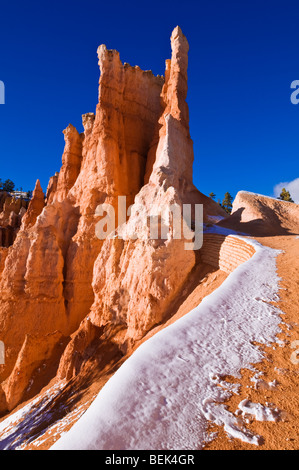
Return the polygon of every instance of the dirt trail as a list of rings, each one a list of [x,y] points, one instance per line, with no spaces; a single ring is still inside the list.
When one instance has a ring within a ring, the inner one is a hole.
[[[298,381],[299,375],[299,237],[293,236],[278,236],[257,238],[260,243],[275,249],[283,250],[283,253],[277,256],[277,268],[280,279],[280,300],[276,305],[283,311],[281,328],[282,332],[278,335],[278,339],[283,342],[283,346],[276,344],[270,347],[263,347],[265,358],[262,363],[255,365],[256,369],[264,373],[261,377],[264,381],[258,387],[250,380],[254,373],[244,370],[241,380],[227,378],[228,382],[241,383],[240,394],[234,396],[226,403],[230,411],[235,412],[240,401],[246,398],[253,402],[264,404],[273,404],[282,412],[280,422],[258,422],[253,420],[246,424],[247,428],[263,437],[264,441],[260,446],[250,445],[236,439],[229,439],[223,429],[213,425],[210,429],[218,432],[218,437],[212,442],[206,446],[206,450],[299,450],[299,385]],[[276,380],[276,387],[272,390],[267,384]],[[298,341],[297,347],[293,342]]]

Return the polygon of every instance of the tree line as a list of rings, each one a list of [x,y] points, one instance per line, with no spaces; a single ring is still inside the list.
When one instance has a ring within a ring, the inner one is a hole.
[[[15,191],[15,184],[12,180],[8,179],[4,181],[0,178],[0,191],[11,193]],[[27,191],[26,192],[26,196],[29,200],[32,196],[32,192],[33,191],[29,190]],[[17,191],[23,192],[23,188],[21,187],[22,188],[18,188]]]

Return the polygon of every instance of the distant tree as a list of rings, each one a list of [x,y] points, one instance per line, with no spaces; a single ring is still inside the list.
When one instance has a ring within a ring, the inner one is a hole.
[[[27,199],[31,199],[32,197],[32,190],[28,190],[26,194]]]
[[[9,179],[5,180],[7,181],[4,181],[2,188],[3,191],[12,192],[14,189],[15,188],[15,184]]]
[[[232,208],[232,204],[233,198],[229,192],[226,192],[224,196],[224,198],[221,205],[222,205],[223,208],[227,213],[231,213]]]
[[[282,188],[282,190],[279,197],[278,198],[278,199],[290,202],[294,202],[292,198],[291,197],[290,192],[285,189],[287,188]]]
[[[212,192],[210,194],[209,192],[209,197],[214,200],[216,196],[216,194]]]
[[[3,189],[3,183],[0,177],[0,191],[4,190]]]

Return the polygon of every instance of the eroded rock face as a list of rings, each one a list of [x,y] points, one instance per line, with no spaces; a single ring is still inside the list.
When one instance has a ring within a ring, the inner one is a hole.
[[[211,215],[226,216],[220,206],[196,190],[192,180],[193,145],[189,132],[188,106],[186,102],[187,86],[188,42],[178,26],[171,35],[172,58],[166,61],[165,78],[121,62],[118,51],[108,50],[104,44],[98,48],[100,72],[99,99],[95,114],[87,113],[82,116],[84,131],[81,135],[71,124],[64,130],[65,142],[61,170],[50,179],[45,200],[38,181],[32,200],[15,241],[8,251],[0,252],[0,323],[1,339],[6,345],[6,364],[0,367],[0,378],[5,395],[0,401],[4,407],[11,409],[23,398],[27,381],[34,389],[34,381],[43,359],[48,360],[61,340],[68,345],[60,361],[59,378],[69,378],[80,369],[80,364],[86,356],[83,350],[103,338],[103,332],[109,330],[109,342],[125,350],[155,325],[162,321],[169,306],[195,266],[197,254],[192,250],[185,250],[185,240],[175,239],[171,228],[166,239],[151,240],[149,228],[144,228],[144,219],[156,217],[162,208],[166,209],[175,204],[181,211],[184,204],[208,203],[204,206],[204,217]],[[105,203],[111,204],[122,221],[116,232],[116,238],[98,239],[96,228],[99,219],[96,210],[98,206]],[[120,214],[118,196],[126,197],[126,208],[132,204],[130,215]],[[44,375],[44,383],[52,377]],[[142,215],[139,210],[141,205],[145,209]]]
[[[15,239],[20,227],[23,217],[26,212],[28,205],[28,201],[20,198],[16,198],[11,196],[6,192],[0,192],[0,247],[8,247],[12,245]]]

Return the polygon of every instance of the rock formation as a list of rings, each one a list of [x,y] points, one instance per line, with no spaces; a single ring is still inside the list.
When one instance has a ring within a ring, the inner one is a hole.
[[[267,236],[276,235],[299,234],[299,205],[294,203],[280,200],[265,196],[244,191],[239,191],[233,203],[232,212],[230,217],[222,221],[217,224],[225,227],[229,227],[239,231],[251,234],[255,236]]]
[[[73,186],[79,174],[82,160],[82,144],[83,136],[80,135],[75,127],[70,124],[63,132],[65,140],[65,145],[64,152],[62,156],[62,167],[56,178],[54,188],[51,187],[53,183],[52,182],[48,190],[47,199],[47,203],[49,204],[55,201],[62,201],[66,198],[69,191]]]
[[[0,192],[0,247],[8,247],[13,244],[21,224],[22,218],[24,215],[28,206],[28,201],[23,199],[10,196],[7,192],[3,191],[4,192]]]
[[[84,114],[82,118],[84,131],[81,135],[71,124],[64,130],[65,144],[61,170],[50,179],[45,200],[38,181],[26,215],[14,243],[5,254],[0,252],[0,332],[6,348],[6,364],[0,367],[0,411],[9,410],[48,382],[58,372],[60,378],[70,378],[79,371],[84,358],[84,350],[104,339],[116,345],[120,355],[130,349],[147,331],[164,320],[167,310],[188,279],[198,260],[198,252],[191,249],[185,250],[185,239],[176,239],[173,226],[161,217],[161,210],[167,210],[176,205],[182,215],[184,204],[191,204],[192,221],[188,231],[195,228],[195,204],[204,204],[204,220],[211,216],[227,217],[219,205],[199,192],[192,183],[193,144],[189,134],[187,92],[188,43],[180,28],[176,27],[171,36],[172,58],[166,61],[165,78],[121,62],[118,52],[101,45],[98,50],[100,72],[99,101],[95,113]],[[101,204],[111,204],[120,223],[113,237],[101,239],[95,230],[101,218],[97,209]],[[143,222],[154,218],[160,230],[169,225],[168,236],[163,239],[150,239],[150,228]],[[42,374],[37,373],[50,361],[52,365]],[[118,196],[125,197],[125,207],[120,206]]]
[[[181,208],[184,203],[188,203],[196,190],[192,183],[192,174],[193,152],[188,123],[188,108],[186,103],[187,85],[188,43],[178,26],[171,35],[172,59],[166,62],[165,82],[161,94],[162,113],[158,123],[158,138],[152,146],[151,152],[155,157],[153,164],[151,157],[147,162],[146,175],[150,175],[147,182],[136,196],[129,221],[118,229],[122,239],[107,239],[95,263],[93,285],[95,301],[91,309],[91,321],[99,326],[109,322],[118,322],[124,325],[127,339],[135,339],[140,337],[154,325],[161,322],[168,306],[182,286],[195,264],[196,256],[194,251],[185,250],[184,239],[175,240],[171,233],[167,240],[151,240],[149,236],[149,228],[144,241],[139,235],[136,241],[132,238],[142,224],[139,214],[140,207],[145,208],[141,217],[158,217],[160,209],[176,204]]]
[[[29,204],[28,209],[22,220],[22,230],[26,230],[35,225],[37,218],[40,214],[45,205],[44,194],[41,187],[39,180],[37,180],[35,188],[33,192],[32,197]]]

